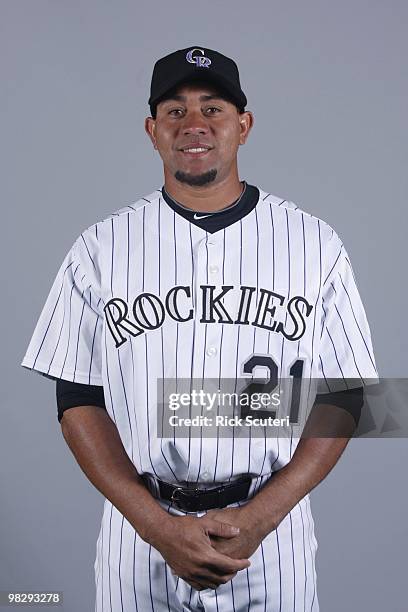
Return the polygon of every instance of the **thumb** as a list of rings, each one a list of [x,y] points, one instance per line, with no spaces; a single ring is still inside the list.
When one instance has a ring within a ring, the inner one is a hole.
[[[239,528],[231,525],[214,519],[215,520],[208,521],[206,528],[207,534],[220,537],[227,538],[233,538],[239,534]]]

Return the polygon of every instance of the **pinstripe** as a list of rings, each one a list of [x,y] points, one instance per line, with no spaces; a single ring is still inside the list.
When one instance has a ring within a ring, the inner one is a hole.
[[[303,610],[306,611],[306,602],[307,584],[308,578],[306,566],[306,556],[305,535],[305,531],[303,515],[302,509],[302,505],[300,504],[299,503],[299,507],[302,525],[302,535],[303,549],[304,571],[304,587],[303,606]]]
[[[101,570],[101,588],[100,586],[101,591],[102,607],[102,612],[104,609],[104,582],[103,575],[104,555],[104,542],[103,535],[104,531],[103,526],[103,524],[101,529],[102,541],[102,549]]]
[[[158,476],[158,475],[151,457],[150,428],[149,409],[149,389],[148,360],[148,349],[147,334],[144,335],[145,345],[145,372],[146,394],[145,402],[146,410],[146,421],[148,441],[147,442],[147,447],[150,464],[155,475]],[[145,271],[146,259],[145,216],[146,209],[143,208],[142,252],[142,291],[145,292]]]
[[[231,588],[231,599],[233,608],[233,612],[236,612],[235,603],[234,588],[233,581],[230,582]]]
[[[125,381],[123,375],[120,353],[118,351],[118,362],[121,380],[122,384],[123,394],[125,402],[127,416],[131,443],[131,455],[132,463],[134,460],[134,454],[133,456],[134,449],[133,434],[130,415],[129,408],[128,398],[127,397]]]
[[[243,252],[243,227],[242,220],[240,220],[240,238],[241,242],[240,255],[240,283],[242,283],[242,274],[243,256],[242,258]],[[245,570],[247,582],[248,596],[248,609],[249,611],[251,600],[251,595],[249,579],[249,568],[246,568]],[[248,441],[248,457],[250,457],[251,451],[250,452],[251,446],[251,429],[250,429],[249,433],[250,433]],[[238,337],[237,346],[239,342],[239,333]]]
[[[138,538],[136,531],[134,531],[133,553],[133,569],[132,573],[133,581],[132,579],[133,585],[133,591],[134,595],[136,612],[138,612],[137,595],[136,585],[135,581],[136,571],[136,548],[137,536]]]
[[[341,256],[343,249],[343,245],[341,245],[340,251],[339,251],[334,263],[330,269],[330,270],[325,279],[323,283],[324,286],[330,277],[335,267]]]
[[[345,381],[347,388],[348,388],[347,382],[346,380],[342,369],[340,363],[336,349],[335,344],[331,335],[329,331],[326,326],[326,332],[331,342],[333,349],[338,368],[344,381]]]
[[[310,508],[309,503],[306,507],[306,513],[308,517],[309,527],[309,543],[311,558],[311,563],[313,570],[311,573],[313,581],[313,594],[310,611],[312,612],[316,596],[316,583],[314,569],[314,562],[312,552],[311,536],[312,532],[312,520],[310,514]]]
[[[108,559],[112,558],[111,557],[110,550],[111,552],[111,542],[112,524],[112,520],[113,506],[111,505],[110,517],[109,524],[109,528],[108,549]],[[113,610],[112,605],[112,601],[111,580],[111,567],[108,561],[108,577],[109,599],[110,609],[111,611]]]
[[[287,209],[285,209],[286,219],[286,227],[287,249],[287,259],[288,281],[288,297],[289,299],[291,284],[291,268],[290,264],[291,256],[290,250],[289,227],[289,222]],[[286,338],[282,337],[281,344],[281,356],[280,367],[281,377],[283,374],[283,359],[285,343],[285,339]],[[287,311],[285,314],[285,327],[287,322]]]
[[[104,328],[105,342],[105,348],[106,370],[106,379],[107,383],[106,386],[108,390],[109,394],[108,401],[110,404],[112,411],[112,416],[115,423],[116,425],[117,421],[117,420],[115,412],[113,399],[112,395],[112,391],[110,379],[108,362],[107,355],[106,329],[106,327]],[[106,394],[105,392],[105,402],[106,400]],[[104,387],[104,392],[105,390],[105,385]]]
[[[121,387],[123,391],[123,396],[125,400],[126,411],[129,430],[131,442],[131,455],[132,463],[134,459],[133,452],[134,447],[133,438],[133,434],[129,410],[129,406],[127,397],[125,381],[124,380],[121,361],[120,353],[118,351],[117,355],[118,359],[118,363],[120,375]],[[114,268],[115,237],[114,223],[112,218],[111,223],[111,246],[112,244],[111,253],[111,289],[112,297],[114,294],[113,284]],[[128,278],[128,271],[129,265],[127,265],[127,280]],[[129,222],[127,218],[127,223]],[[119,579],[120,581],[120,574]],[[128,246],[129,249],[129,243]]]
[[[218,598],[217,591],[218,590],[213,591],[215,592],[216,608],[217,612],[219,612]]]
[[[306,295],[306,289],[307,285],[306,280],[306,271],[307,267],[306,262],[307,261],[306,256],[306,241],[305,230],[304,219],[304,215],[303,213],[301,214],[302,228],[303,251],[303,295]],[[298,344],[297,357],[299,357],[300,347],[301,340],[299,338]]]
[[[141,464],[139,436],[136,415],[135,402],[135,394],[131,394],[133,405],[133,417],[135,422],[137,442],[137,446],[133,442],[133,433],[131,423],[128,400],[127,398],[126,387],[124,380],[120,358],[119,359],[119,366],[123,388],[129,420],[129,426],[131,435],[132,443],[131,458],[134,463],[134,449],[135,445],[139,450],[139,459]],[[126,302],[129,303],[129,283],[130,261],[130,215],[126,215],[127,252],[126,269]],[[130,343],[132,370],[134,374],[134,368],[133,345]],[[133,576],[133,584],[135,589],[134,578],[134,573]],[[134,377],[133,379],[133,390],[134,388]]]
[[[237,335],[236,347],[235,372],[235,380],[234,393],[236,393],[237,388],[239,360],[238,361],[239,350],[240,326],[238,326]],[[243,248],[242,233],[242,222],[240,219],[240,246],[239,251],[240,255],[239,262],[239,278],[240,286],[242,283],[242,252]],[[233,478],[235,452],[234,454],[235,442],[235,432],[233,427],[232,432],[232,442],[231,465],[231,470],[229,480]],[[235,417],[235,404],[234,402],[233,417]]]
[[[35,359],[34,357],[33,368],[36,365],[39,354],[40,353],[46,337],[52,321],[62,292],[64,287],[64,283],[65,275],[66,271],[72,266],[74,262],[72,262],[65,268],[64,275],[62,279],[61,286],[57,299],[55,303],[45,332],[40,342],[39,343],[39,347],[36,354]],[[60,336],[62,331],[64,319],[63,320],[60,329]],[[65,308],[64,310],[63,316],[65,316]],[[48,371],[51,369],[49,367]],[[58,341],[57,344],[58,347]],[[51,361],[52,364],[52,358]],[[59,337],[58,340],[59,342]],[[55,355],[55,350],[54,353]]]
[[[165,567],[165,573],[164,571],[165,577],[165,581],[166,597],[168,610],[169,612],[171,611],[169,599],[169,595],[168,576],[168,566],[166,562]]]
[[[295,612],[296,606],[296,570],[295,557],[293,539],[293,529],[292,516],[292,512],[289,512],[290,527],[291,539],[292,557],[293,571],[293,590],[294,594],[293,601],[293,608],[294,612]]]
[[[178,284],[177,267],[177,247],[176,224],[176,215],[173,210],[173,220],[174,252],[174,285],[176,286]],[[175,362],[175,380],[176,378],[175,387],[175,392],[178,393],[178,357],[179,335],[179,321],[176,324],[176,339]],[[174,445],[175,443],[175,431],[174,429],[173,440]]]
[[[345,326],[343,318],[342,318],[340,313],[336,304],[334,306],[341,323],[344,333],[345,336],[350,347],[354,362],[360,378],[362,381],[364,383],[360,370],[359,370],[355,355],[352,344],[351,342]]]
[[[147,442],[147,447],[150,464],[155,475],[158,476],[151,454],[151,441],[150,430],[149,407],[149,383],[148,360],[148,344],[147,335],[145,335],[145,372],[146,394],[146,399],[145,403],[146,409],[146,417],[147,435],[148,439]]]
[[[285,209],[286,217],[287,245],[287,255],[288,277],[288,300],[291,290],[291,256],[290,233],[290,229],[288,211],[289,210]],[[293,605],[293,609],[295,610],[296,598],[296,572],[294,548],[293,535],[292,518],[292,514],[293,513],[289,512],[290,528],[290,534],[292,554],[293,568],[294,601]],[[293,426],[291,426],[291,431],[290,446],[289,455],[291,460],[293,453]],[[282,341],[281,371],[283,374],[283,350],[285,342],[285,338]],[[286,311],[285,320],[285,327],[287,320],[287,313]]]
[[[85,244],[86,250],[92,263],[94,268],[96,269],[96,266],[94,261],[92,257],[91,256],[88,246],[82,233],[81,236],[81,237],[84,244]]]
[[[137,447],[139,458],[140,471],[143,472],[143,462],[141,452],[141,448],[139,432],[138,421],[136,407],[135,402],[135,398],[137,397],[136,393],[135,384],[136,378],[135,367],[135,363],[133,351],[133,345],[131,342],[130,346],[132,366],[132,371],[133,375],[132,380],[132,389],[133,391],[131,395],[133,404],[133,410],[135,422],[136,432],[138,443]]]
[[[75,380],[76,368],[77,370],[78,351],[80,334],[81,326],[85,308],[85,301],[83,301],[81,312],[81,314],[78,326],[78,331],[77,338],[75,355],[74,370],[74,378]],[[83,291],[81,295],[81,299],[83,299],[83,296],[85,291]]]
[[[70,345],[71,327],[71,323],[72,301],[72,295],[74,287],[74,285],[72,285],[70,293],[69,306],[69,313],[68,334],[67,347],[61,371],[60,378],[63,378],[63,375],[66,361]],[[79,263],[74,272],[74,276],[75,278],[75,274],[79,267]]]
[[[266,576],[266,571],[264,553],[264,547],[262,542],[261,541],[260,548],[261,546],[262,560],[263,571],[264,583],[265,591],[264,608],[264,612],[266,612],[267,608],[268,588],[267,589],[268,583]]]
[[[190,247],[191,251],[191,281],[193,301],[194,308],[198,307],[197,306],[197,300],[195,282],[195,266],[194,261],[193,242],[191,230],[191,223],[189,226]],[[196,319],[194,316],[193,325],[193,334],[192,343],[191,364],[190,377],[193,381],[194,373],[195,338],[196,330]],[[188,462],[187,471],[187,480],[189,479],[191,462],[191,427],[190,425],[189,430]],[[189,413],[190,418],[191,416],[191,406],[190,404]],[[190,386],[190,393],[192,389]]]
[[[304,575],[305,579],[303,608],[305,612],[306,608],[306,592],[307,582],[306,559],[306,549],[303,516],[302,511],[301,504],[299,504],[299,508],[301,517],[302,527],[302,544],[303,548],[304,570]],[[306,241],[304,219],[304,213],[301,214],[302,228],[303,252],[303,295],[306,295],[306,289],[307,285],[306,278],[306,272],[307,268],[306,261]],[[300,349],[300,345],[301,341],[299,338],[297,352],[297,356],[299,359]],[[293,453],[290,453],[291,458]],[[293,434],[293,428],[292,431]]]
[[[272,271],[271,286],[272,290],[274,290],[275,276],[275,246],[274,227],[273,216],[272,205],[273,204],[269,203],[270,217],[272,237]],[[267,353],[270,354],[270,346],[269,348],[270,342],[271,333],[269,330],[268,335],[268,340]]]
[[[121,603],[121,608],[122,612],[123,612],[123,597],[122,590],[121,569],[121,561],[122,549],[123,527],[124,518],[122,514],[120,533],[119,554],[118,572],[119,582],[120,599]]]
[[[202,454],[202,426],[200,426],[200,442],[199,459],[196,482],[200,481],[199,480],[201,470]],[[207,325],[205,326],[204,335],[204,344],[203,361],[202,378],[202,382],[201,386],[203,387],[204,383],[204,377],[205,361],[206,347],[207,329]],[[203,415],[203,406],[201,406],[201,415]]]
[[[93,357],[95,342],[96,334],[98,323],[98,317],[96,317],[94,330],[92,338],[91,352],[90,357],[89,373],[88,380],[88,384],[91,384],[91,375],[92,371]]]
[[[160,212],[161,210],[160,199],[159,197],[158,216],[158,294],[161,295],[161,234]],[[162,379],[164,382],[165,376],[165,363],[164,350],[163,341],[164,343],[163,334],[163,328],[161,325],[160,329],[161,339],[161,352],[162,374]],[[160,445],[161,454],[165,462],[168,467],[172,477],[177,483],[177,478],[175,473],[170,464],[164,452],[163,447],[163,438],[161,438]],[[165,402],[164,393],[164,383],[163,385],[163,398],[162,396],[163,406]],[[163,431],[164,410],[162,410],[162,429]]]
[[[206,354],[207,330],[207,323],[205,323],[204,334],[204,348],[202,357],[203,363],[202,368],[201,385],[202,389],[204,385],[205,373]],[[200,443],[199,460],[197,472],[196,482],[198,482],[201,473],[202,453],[203,440],[202,435],[202,426],[200,426]],[[209,284],[208,275],[209,260],[208,247],[208,232],[205,232],[205,240],[206,262],[206,282],[208,286],[208,282]],[[203,406],[201,406],[201,415],[203,415]]]
[[[365,347],[370,360],[373,367],[377,373],[378,374],[374,361],[372,354],[368,347],[360,326],[356,317],[355,313],[349,293],[345,285],[340,273],[339,272],[339,277],[342,284],[344,290],[348,298],[351,310],[356,324]]]
[[[313,321],[313,325],[311,343],[311,354],[312,356],[310,366],[310,372],[308,392],[308,401],[309,403],[311,388],[311,383],[313,372],[314,357],[315,353],[314,348],[314,344],[316,321],[316,317],[317,305],[319,302],[321,293],[322,285],[321,278],[322,280],[322,253],[321,238],[320,223],[318,219],[317,226],[318,233],[319,255],[319,289],[314,308]]]
[[[64,308],[62,321],[60,327],[58,338],[56,343],[55,348],[51,357],[47,373],[49,373],[54,360],[55,355],[57,351],[64,326],[65,318],[65,308]],[[52,315],[48,324],[46,332],[42,338],[41,343],[34,361],[34,368],[37,361],[38,356],[40,352],[48,332],[49,327],[51,323],[56,308],[64,285],[61,285],[61,290],[59,294],[58,298],[53,310]],[[73,264],[71,262],[70,266]]]
[[[328,392],[330,392],[331,391],[326,375],[325,375],[323,362],[321,357],[319,354],[319,358],[321,367],[321,369],[327,388]]]
[[[224,328],[224,323],[221,323],[221,336],[220,340],[219,363],[218,384],[218,388],[221,388],[222,357],[222,351]],[[223,234],[223,246],[222,269],[222,280],[223,286],[225,283],[225,262],[226,240],[226,233],[224,227]],[[216,480],[216,475],[218,463],[219,441],[219,428],[217,428],[217,434],[216,451],[213,481],[214,483]],[[219,402],[217,408],[217,417],[219,414]],[[217,611],[218,609],[218,601],[217,603]]]
[[[282,612],[282,576],[281,559],[280,552],[279,537],[278,532],[279,528],[278,526],[275,530],[276,540],[277,549],[278,553],[278,557],[279,577],[279,612]]]
[[[152,547],[149,543],[148,545],[149,549],[148,558],[149,562],[148,560],[149,573],[148,571],[149,579],[149,587],[150,599],[152,611],[154,611],[152,584],[151,567],[151,557]]]

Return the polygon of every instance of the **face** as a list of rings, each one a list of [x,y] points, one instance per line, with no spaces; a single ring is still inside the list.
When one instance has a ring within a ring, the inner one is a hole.
[[[201,83],[193,83],[180,86],[169,99],[161,101],[157,107],[156,119],[150,117],[145,120],[145,128],[154,146],[158,151],[163,161],[165,176],[172,175],[178,182],[194,186],[200,186],[225,180],[230,173],[237,172],[237,155],[238,147],[245,143],[253,123],[252,114],[248,111],[240,114],[236,106],[223,98],[212,85]]]

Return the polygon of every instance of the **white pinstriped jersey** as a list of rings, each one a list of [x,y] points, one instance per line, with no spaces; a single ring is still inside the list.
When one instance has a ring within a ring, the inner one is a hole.
[[[347,388],[346,379],[369,382],[377,377],[369,327],[346,250],[335,231],[328,224],[298,208],[295,204],[262,191],[257,206],[241,220],[211,235],[170,209],[159,190],[116,212],[85,230],[77,239],[63,261],[36,326],[22,365],[53,377],[86,384],[103,385],[107,410],[118,428],[125,449],[138,470],[172,482],[189,480],[224,481],[248,472],[260,477],[286,464],[294,450],[294,440],[257,440],[258,449],[251,447],[251,439],[178,439],[159,439],[156,435],[156,379],[161,378],[239,378],[243,365],[252,354],[272,356],[281,377],[288,377],[290,368],[297,359],[303,362],[302,379],[321,378],[316,392],[328,392],[325,379],[338,379],[339,388]],[[223,290],[223,300],[216,299]]]
[[[261,190],[257,206],[239,221],[214,233],[208,233],[171,209],[158,190],[86,229],[77,239],[63,261],[37,323],[22,365],[51,377],[86,384],[103,385],[106,407],[117,427],[124,446],[137,471],[171,482],[198,481],[205,486],[234,479],[247,472],[254,476],[250,497],[267,481],[271,473],[288,463],[299,439],[290,431],[282,437],[157,437],[156,432],[156,379],[233,379],[241,376],[243,365],[254,355],[271,357],[281,378],[288,377],[294,363],[301,363],[303,383],[317,379],[317,387],[309,386],[309,392],[328,392],[327,379],[339,389],[371,382],[377,375],[369,327],[346,250],[332,227],[289,202]],[[117,509],[106,499],[95,563],[97,612],[152,610],[241,610],[237,602],[251,602],[251,609],[271,612],[293,610],[318,612],[314,558],[317,545],[308,496],[304,497],[251,557],[251,567],[217,589],[198,592],[172,575],[157,550],[144,542]],[[161,501],[162,506],[176,515],[184,513]]]

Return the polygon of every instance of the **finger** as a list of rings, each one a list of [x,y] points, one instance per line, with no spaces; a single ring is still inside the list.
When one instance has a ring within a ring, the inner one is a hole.
[[[230,571],[227,572],[222,570],[218,567],[213,566],[215,567],[211,567],[211,571],[212,575],[216,576],[217,578],[222,579],[225,577],[230,576],[232,577],[236,575],[237,571],[230,572]]]
[[[195,583],[200,585],[201,590],[204,589],[215,589],[222,584],[218,577],[209,575],[205,574],[207,575],[196,575],[194,581]]]
[[[237,572],[222,575],[214,574],[207,572],[205,573],[195,574],[192,581],[189,579],[190,584],[193,580],[197,586],[198,583],[202,588],[209,588],[214,589],[220,586],[220,585],[225,584],[231,580],[235,576]]]
[[[219,574],[214,572],[214,573],[206,577],[207,581],[213,582],[213,583],[218,585],[224,584],[228,582],[234,577],[237,575],[237,572],[226,574]]]
[[[185,580],[188,584],[194,588],[195,590],[200,591],[208,587],[206,587],[197,582],[193,580]]]
[[[225,574],[235,573],[241,570],[249,567],[252,563],[247,559],[235,559],[221,553],[219,553],[213,548],[211,548],[212,553],[211,555],[205,564],[205,567],[211,571],[220,573]]]
[[[212,519],[207,521],[205,527],[207,534],[224,538],[232,538],[238,536],[240,531],[238,527],[231,525],[227,523]]]

